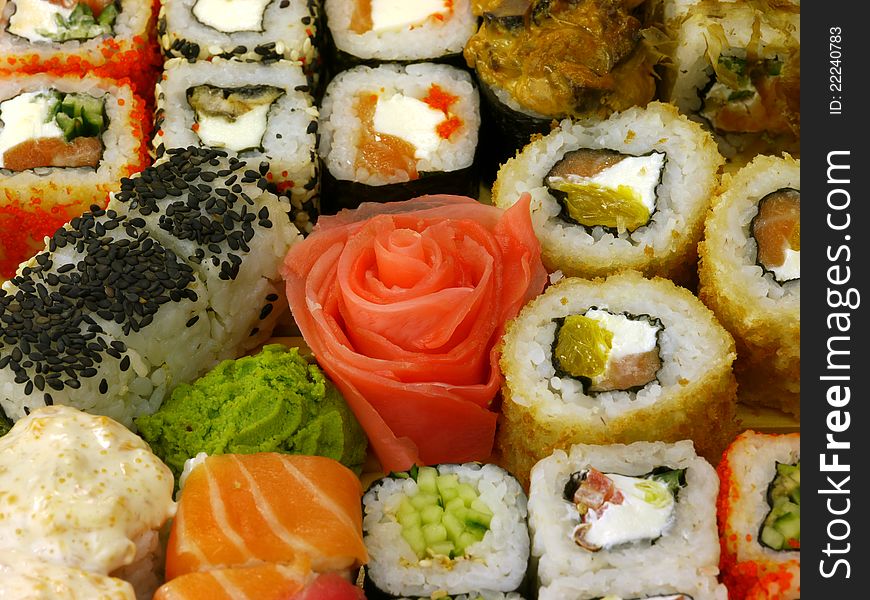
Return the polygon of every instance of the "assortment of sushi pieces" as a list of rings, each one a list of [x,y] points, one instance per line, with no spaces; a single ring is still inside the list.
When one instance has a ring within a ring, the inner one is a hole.
[[[0,10],[0,272],[6,279],[0,295],[0,594],[47,598],[230,599],[403,598],[637,600],[796,599],[800,594],[800,437],[737,433],[735,398],[799,415],[800,182],[799,155],[799,2],[688,0],[642,1],[396,0],[10,0]],[[315,365],[275,345],[247,358],[287,316],[288,296],[296,323],[335,387]],[[490,206],[444,194],[396,203],[428,192],[476,197],[485,156],[500,163]],[[367,438],[387,475],[364,489],[359,479]],[[442,284],[475,292],[444,301]]]

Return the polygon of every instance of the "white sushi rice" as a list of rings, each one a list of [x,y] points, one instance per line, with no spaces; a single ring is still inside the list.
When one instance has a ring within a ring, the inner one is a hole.
[[[437,467],[440,474],[457,473],[460,483],[469,483],[478,490],[479,498],[494,512],[489,530],[481,541],[468,547],[468,558],[440,561],[436,559],[420,560],[402,536],[402,528],[395,516],[401,497],[417,493],[418,485],[413,479],[387,478],[374,485],[365,495],[363,529],[370,560],[367,566],[370,577],[379,588],[393,595],[403,596],[428,596],[445,592],[452,595],[487,590],[493,592],[509,592],[518,588],[526,574],[529,551],[529,540],[525,522],[527,512],[525,495],[519,483],[498,466],[492,464],[480,465],[469,463],[465,465],[441,465]]]
[[[426,97],[433,83],[459,99],[449,109],[462,120],[462,126],[447,139],[443,139],[429,157],[416,158],[417,172],[449,172],[472,166],[477,144],[480,119],[478,94],[468,73],[450,66],[423,63],[404,66],[387,64],[374,68],[361,66],[342,72],[334,78],[327,88],[321,108],[321,136],[319,152],[331,174],[337,179],[357,181],[373,185],[381,185],[409,181],[406,173],[390,177],[355,167],[360,129],[359,119],[355,107],[358,95],[364,93],[376,94],[382,99],[386,100],[398,94],[421,100]]]
[[[362,59],[393,60],[405,61],[434,59],[447,55],[461,53],[467,41],[476,32],[477,20],[472,13],[470,0],[454,0],[452,17],[442,19],[428,19],[424,23],[398,30],[355,32],[350,29],[354,8],[358,0],[325,0],[324,7],[333,41],[338,50]]]
[[[723,599],[724,588],[716,583],[719,555],[715,508],[718,482],[714,469],[703,459],[696,456],[691,442],[684,441],[673,444],[642,442],[626,445],[595,446],[591,445],[574,445],[568,453],[561,450],[542,460],[532,469],[529,503],[529,525],[532,537],[532,555],[536,563],[540,598],[564,598],[567,590],[582,590],[585,599],[615,594],[628,598],[642,597],[659,592],[695,592],[695,600]],[[572,532],[579,521],[576,508],[563,497],[565,485],[573,472],[592,467],[604,473],[641,476],[658,467],[686,470],[686,484],[677,495],[673,521],[656,541],[644,540],[592,552],[574,543]]]
[[[502,208],[511,207],[525,191],[532,195],[531,214],[536,234],[542,244],[545,260],[552,269],[559,268],[579,276],[598,276],[623,268],[634,268],[651,274],[668,275],[669,263],[685,254],[693,252],[702,230],[703,219],[718,180],[717,171],[723,160],[716,150],[711,137],[697,125],[678,115],[673,107],[655,102],[644,108],[632,108],[600,122],[573,122],[566,119],[551,133],[527,145],[522,152],[501,167],[494,189],[493,203]],[[666,154],[666,162],[656,192],[656,208],[647,224],[632,231],[615,232],[600,225],[590,229],[569,222],[560,217],[563,208],[545,185],[545,176],[565,154],[582,148],[613,150],[623,154],[642,156],[654,151]]]
[[[722,333],[710,314],[698,315],[698,310],[706,311],[699,304],[637,277],[610,278],[605,286],[578,279],[565,279],[537,299],[515,321],[509,354],[515,359],[508,383],[511,389],[511,400],[519,405],[534,407],[539,414],[555,417],[580,418],[590,420],[601,417],[610,419],[653,404],[661,398],[680,393],[684,381],[702,378],[709,367],[713,356],[727,355],[729,349],[721,338]],[[574,378],[558,376],[552,360],[552,350],[557,326],[554,320],[575,314],[582,314],[593,306],[615,314],[646,315],[660,320],[663,326],[658,335],[659,353],[662,365],[654,380],[637,391],[615,391],[586,394],[580,381]]]

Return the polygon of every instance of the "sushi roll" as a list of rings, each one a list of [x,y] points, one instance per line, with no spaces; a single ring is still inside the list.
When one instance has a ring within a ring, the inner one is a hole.
[[[166,577],[168,581],[189,573],[273,563],[293,565],[305,560],[315,572],[346,573],[361,566],[368,558],[362,536],[361,483],[354,473],[336,461],[324,457],[260,453],[247,455],[219,455],[201,458],[191,465],[188,473],[183,476],[177,515],[173,522],[167,548]]]
[[[739,166],[746,163],[756,154],[778,154],[784,151],[797,155],[800,151],[800,3],[778,2],[773,6],[765,2],[726,2],[704,1],[686,7],[672,8],[680,16],[672,17],[669,26],[676,45],[673,57],[673,68],[666,71],[665,86],[667,99],[679,107],[680,111],[703,123],[715,133],[721,152]]]
[[[721,323],[735,338],[738,356],[735,367],[741,401],[749,404],[773,407],[798,417],[800,413],[800,161],[787,156],[780,157],[760,156],[735,174],[724,178],[721,191],[707,220],[705,239],[700,245],[699,296],[713,311]]]
[[[0,514],[0,556],[11,550],[37,561],[92,573],[91,581],[102,581],[113,588],[123,589],[128,587],[98,575],[129,579],[143,597],[150,597],[158,583],[160,535],[164,526],[175,513],[176,505],[172,498],[173,478],[171,472],[150,450],[145,442],[122,425],[108,418],[89,415],[70,407],[53,406],[40,409],[16,423],[12,430],[0,440],[0,489],[6,491]],[[7,592],[9,583],[4,572],[3,590]]]
[[[565,275],[591,278],[633,268],[649,276],[659,275],[686,284],[695,277],[696,247],[702,236],[704,219],[718,180],[717,171],[723,161],[709,135],[698,125],[679,115],[673,107],[653,102],[644,109],[634,108],[597,123],[563,121],[557,130],[533,142],[500,169],[493,191],[493,203],[503,209],[513,205],[524,191],[532,194],[531,212],[536,234],[541,242],[544,263],[550,271],[561,270]]]
[[[480,121],[478,95],[470,76],[464,71],[445,65],[420,63],[406,66],[384,65],[374,68],[360,66],[339,74],[328,86],[322,105],[320,127],[321,137],[319,151],[325,165],[323,183],[324,213],[331,214],[342,208],[355,208],[363,201],[381,201],[406,200],[427,192],[446,193],[476,197],[479,190],[474,163]]]
[[[330,62],[340,69],[352,67],[362,63],[373,64],[390,61],[409,62],[438,60],[459,63],[464,46],[476,29],[476,18],[472,15],[470,0],[418,0],[414,2],[399,0],[325,0],[324,5],[333,53]]]
[[[725,600],[725,590],[716,580],[719,551],[716,535],[715,500],[719,485],[712,465],[695,455],[691,442],[683,441],[672,444],[643,442],[611,446],[575,445],[567,452],[558,450],[535,465],[532,471],[529,501],[529,524],[532,540],[532,556],[537,565],[538,599],[576,598],[654,598],[706,600]]]
[[[464,54],[467,64],[476,72],[488,110],[497,126],[498,146],[490,149],[500,164],[528,142],[531,134],[548,133],[552,119],[600,117],[637,105],[643,106],[653,99],[655,92],[654,65],[658,59],[644,38],[644,18],[637,6],[643,3],[620,0],[598,0],[594,2],[552,2],[548,0],[536,0],[531,2],[477,3],[477,10],[482,11],[482,25],[465,47]]]
[[[394,596],[432,596],[436,594],[482,596],[517,591],[525,578],[529,553],[529,540],[526,524],[526,497],[519,483],[504,470],[493,464],[466,463],[414,468],[410,471],[391,475],[372,484],[363,499],[365,541],[371,558],[366,568],[367,584],[371,589]]]
[[[118,180],[143,168],[147,163],[144,126],[148,119],[141,100],[132,92],[130,86],[91,76],[80,77],[41,74],[29,76],[0,77],[0,229],[0,277],[11,277],[17,266],[43,247],[43,238],[94,203],[105,207],[109,193],[118,189]]]
[[[738,437],[726,451],[717,469],[721,483],[717,505],[722,553],[721,564],[723,579],[732,600],[777,598],[784,600],[794,600],[800,597],[800,434],[774,435],[746,431]]]
[[[152,34],[155,20],[154,5],[150,0],[72,0],[63,2],[47,0],[10,0],[0,7],[0,73],[4,72],[17,78],[24,74],[46,72],[58,74],[73,73],[80,75],[89,73],[116,80],[129,78],[137,94],[148,97],[153,93],[154,78],[160,62]]]
[[[17,276],[4,284],[0,300],[0,320],[5,328],[0,343],[0,404],[8,416],[17,421],[33,409],[48,404],[69,404],[91,412],[107,414],[131,427],[136,416],[153,413],[171,388],[200,376],[222,359],[235,357],[259,345],[270,333],[279,315],[287,308],[278,269],[290,246],[301,237],[284,215],[277,197],[264,190],[268,185],[261,171],[215,150],[188,148],[168,151],[166,161],[122,182],[106,211],[96,207],[54,233],[45,250],[20,268]]]
[[[672,441],[692,439],[701,454],[714,461],[735,435],[736,384],[731,369],[735,356],[733,340],[704,305],[689,292],[664,279],[644,279],[639,273],[627,271],[604,280],[563,279],[534,300],[509,324],[503,342],[501,365],[504,376],[502,419],[496,434],[496,449],[501,452],[504,466],[526,483],[531,466],[557,448],[565,449],[573,443],[607,444],[652,440]]]
[[[315,0],[283,0],[279,1],[257,0],[242,3],[225,0],[161,0],[157,29],[160,44],[166,56],[185,59],[189,61],[208,60],[217,57],[247,62],[269,62],[283,59],[302,63],[309,75],[315,75],[318,66],[319,54],[317,46],[319,3]]]
[[[265,64],[246,64],[218,59],[207,62],[189,63],[180,58],[167,61],[163,75],[157,86],[156,134],[153,141],[155,153],[159,159],[170,148],[197,146],[219,149],[235,154],[244,160],[270,163],[266,175],[271,189],[287,200],[290,218],[304,234],[310,232],[318,214],[319,168],[316,152],[318,113],[309,90],[309,83],[300,66],[287,61]]]

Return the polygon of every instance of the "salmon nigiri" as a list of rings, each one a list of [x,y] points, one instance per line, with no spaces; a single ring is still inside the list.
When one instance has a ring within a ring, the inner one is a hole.
[[[316,576],[308,569],[293,565],[262,564],[252,567],[214,570],[200,573],[191,573],[174,579],[157,590],[153,600],[201,600],[205,598],[212,600],[365,600],[363,591],[338,575],[332,573]]]
[[[167,549],[166,576],[168,580],[192,572],[248,566],[264,563],[294,563],[307,557],[314,572],[337,571],[359,567],[368,560],[362,536],[361,485],[355,474],[337,461],[322,457],[261,453],[249,455],[218,455],[209,457],[191,471],[182,490]]]

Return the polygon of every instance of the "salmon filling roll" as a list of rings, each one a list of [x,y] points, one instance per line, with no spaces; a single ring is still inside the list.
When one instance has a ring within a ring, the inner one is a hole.
[[[191,471],[183,485],[178,513],[171,530],[167,552],[166,575],[168,580],[192,572],[269,563],[292,563],[306,557],[315,571],[339,571],[358,567],[368,560],[362,537],[361,485],[354,473],[336,461],[320,457],[260,453],[251,455],[224,455],[208,457]]]

